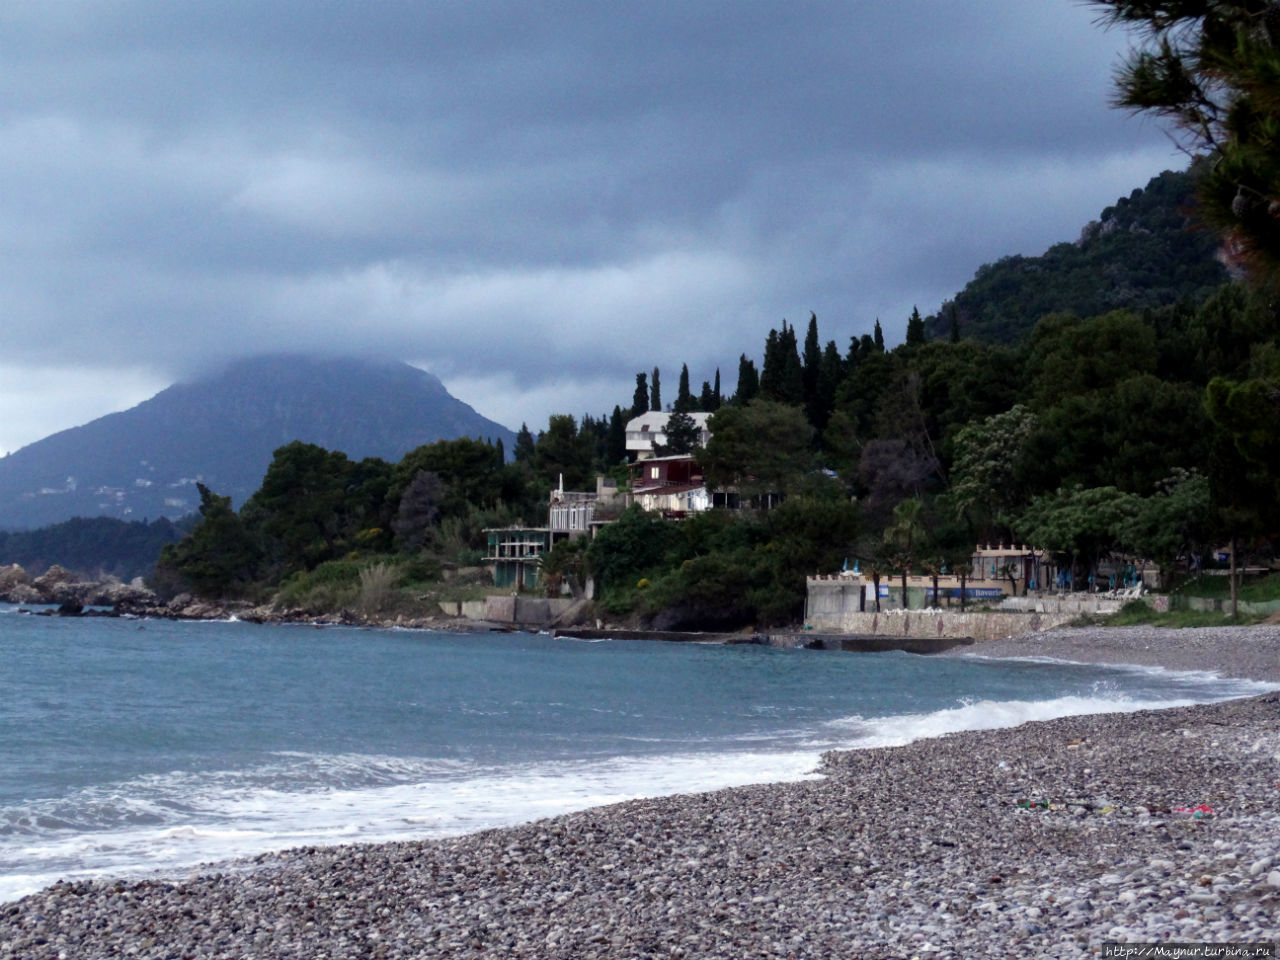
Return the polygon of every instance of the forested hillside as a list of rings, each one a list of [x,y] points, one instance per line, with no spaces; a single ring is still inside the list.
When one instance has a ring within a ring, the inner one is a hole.
[[[184,537],[192,522],[176,524],[164,517],[153,521],[124,521],[113,518],[96,517],[73,519],[38,530],[7,532],[0,531],[0,564],[17,564],[36,575],[57,564],[90,579],[100,579],[102,575],[114,576],[124,581],[153,575],[156,557],[164,546]]]
[[[1280,522],[1276,424],[1249,417],[1258,372],[1273,370],[1280,355],[1280,323],[1267,298],[1227,283],[1197,307],[1185,302],[1143,312],[1113,311],[1090,317],[1051,313],[1015,348],[967,338],[927,341],[919,314],[909,318],[907,341],[891,349],[878,328],[841,345],[820,339],[818,319],[811,316],[802,339],[789,323],[768,332],[760,365],[743,353],[733,394],[691,389],[688,368],[681,369],[671,417],[711,406],[711,440],[695,453],[711,485],[739,492],[746,510],[709,512],[676,524],[631,508],[593,539],[561,544],[543,565],[550,584],[596,578],[604,610],[668,627],[725,627],[792,622],[801,613],[805,576],[857,560],[867,572],[932,571],[965,563],[975,542],[1030,542],[1084,573],[1112,550],[1153,558],[1168,575],[1178,564],[1232,539],[1257,556],[1269,556]],[[227,499],[203,488],[202,521],[189,539],[166,549],[159,574],[167,589],[262,597],[278,589],[286,602],[321,605],[354,596],[361,577],[376,568],[397,584],[420,583],[448,564],[478,560],[486,526],[543,518],[547,493],[560,476],[580,490],[597,471],[623,476],[622,428],[626,417],[663,405],[657,370],[638,374],[631,405],[602,418],[556,415],[540,435],[521,429],[510,465],[489,444],[446,440],[417,449],[394,465],[295,443],[278,451],[261,489],[236,513]]]
[[[540,433],[523,426],[510,445],[466,438],[437,440],[393,460],[296,442],[277,448],[260,486],[241,506],[214,482],[199,484],[201,519],[188,538],[165,547],[156,575],[162,591],[267,599],[316,611],[349,605],[378,585],[379,608],[421,595],[448,568],[481,559],[487,526],[545,522],[548,493],[562,477],[568,489],[589,490],[602,472],[626,483],[626,419],[651,410],[670,411],[667,453],[693,452],[711,487],[734,493],[746,509],[714,510],[675,524],[631,507],[595,538],[559,544],[544,560],[548,586],[596,579],[602,611],[670,628],[792,623],[802,611],[805,576],[856,561],[869,573],[934,572],[966,563],[975,542],[1035,543],[1083,574],[1112,551],[1151,558],[1167,576],[1233,542],[1238,555],[1269,559],[1280,527],[1280,419],[1272,415],[1280,372],[1280,314],[1265,287],[1227,280],[1208,235],[1187,229],[1188,176],[1163,173],[1086,228],[1080,244],[1060,244],[1042,258],[1008,260],[984,269],[957,301],[957,327],[930,325],[913,310],[903,344],[886,344],[880,325],[847,339],[823,338],[816,315],[801,329],[785,321],[736,359],[736,380],[707,369],[698,390],[686,364],[665,397],[659,369],[638,372],[608,416],[553,415]],[[689,413],[709,411],[710,441],[700,450]]]
[[[954,322],[960,335],[994,343],[1013,344],[1028,336],[1041,317],[1052,312],[1070,312],[1086,318],[1117,309],[1142,311],[1184,301],[1200,302],[1228,278],[1221,260],[1221,242],[1216,233],[1200,225],[1196,215],[1196,168],[1182,172],[1166,171],[1102,211],[1098,219],[1086,225],[1077,241],[1057,243],[1039,257],[1009,256],[981,267],[961,292],[926,321],[926,334],[933,339],[951,337]]]

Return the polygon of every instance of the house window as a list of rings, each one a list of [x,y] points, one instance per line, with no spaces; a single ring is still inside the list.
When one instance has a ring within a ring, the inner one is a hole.
[[[659,479],[660,473],[660,468],[656,466],[650,467],[650,477],[655,480]]]

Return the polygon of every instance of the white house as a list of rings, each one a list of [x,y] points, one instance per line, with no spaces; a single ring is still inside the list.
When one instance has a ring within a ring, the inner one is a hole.
[[[630,420],[626,426],[626,449],[629,454],[634,453],[637,460],[649,459],[655,456],[655,445],[665,445],[667,441],[665,430],[671,412],[649,411]],[[700,430],[698,444],[704,446],[711,436],[707,423],[710,413],[701,412],[689,413]]]
[[[701,468],[693,456],[677,455],[664,457],[650,457],[630,465],[632,487],[629,499],[648,511],[658,513],[673,520],[710,509],[711,499],[706,487]]]

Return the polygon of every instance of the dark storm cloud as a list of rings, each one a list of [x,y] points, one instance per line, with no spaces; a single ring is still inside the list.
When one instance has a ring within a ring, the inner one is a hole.
[[[881,316],[888,331],[899,330],[912,303],[931,311],[983,262],[1068,238],[1103,206],[1177,160],[1159,131],[1107,109],[1110,66],[1124,39],[1094,27],[1090,10],[1072,2],[623,3],[99,3],[22,4],[0,13],[0,289],[4,289],[3,364],[61,370],[126,367],[139,388],[220,358],[278,348],[381,349],[437,369],[472,404],[509,422],[544,423],[550,397],[594,413],[629,399],[633,371],[688,362],[696,380],[732,369],[739,351],[758,351],[768,327],[818,311],[824,335],[845,341]],[[0,438],[0,449],[70,424],[35,424]]]

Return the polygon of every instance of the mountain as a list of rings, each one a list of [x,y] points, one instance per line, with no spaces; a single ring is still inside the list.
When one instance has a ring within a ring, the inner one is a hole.
[[[509,452],[514,446],[514,433],[451,396],[437,377],[403,363],[274,354],[236,362],[211,377],[173,385],[135,407],[47,437],[0,459],[0,530],[43,526],[78,516],[108,516],[135,520],[182,516],[198,507],[197,480],[239,504],[258,488],[275,449],[296,439],[344,452],[352,458],[378,457],[395,461],[420,444],[466,436],[501,441]]]
[[[1166,171],[1102,211],[1099,219],[1085,226],[1078,241],[1058,243],[1039,257],[1009,256],[980,268],[971,282],[936,315],[926,319],[926,335],[932,339],[947,338],[951,329],[951,312],[954,307],[961,337],[1012,345],[1026,336],[1045,313],[1072,312],[1084,318],[1119,309],[1141,310],[1171,304],[1183,299],[1200,300],[1229,279],[1220,257],[1220,243],[1212,231],[1198,227],[1194,218],[1196,169],[1181,172]]]

